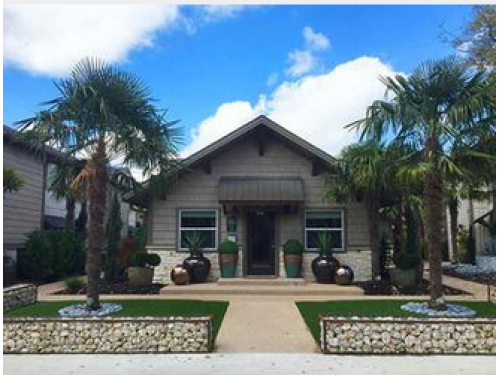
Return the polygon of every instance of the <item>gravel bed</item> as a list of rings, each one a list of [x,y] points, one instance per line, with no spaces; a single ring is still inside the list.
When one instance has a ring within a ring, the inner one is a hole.
[[[117,294],[123,295],[130,294],[139,294],[154,295],[159,294],[161,289],[167,285],[159,283],[154,283],[150,285],[138,286],[130,285],[126,283],[109,283],[105,281],[101,281],[99,285],[99,294],[111,294],[109,295]],[[66,290],[62,290],[54,294],[60,294],[65,295],[74,294],[76,293],[70,293]],[[86,286],[80,290],[76,295],[86,294]]]
[[[410,302],[401,306],[401,310],[408,312],[420,314],[433,317],[451,317],[468,318],[476,316],[476,311],[473,310],[467,307],[455,304],[447,304],[445,310],[440,310],[432,309],[428,306],[427,302]]]
[[[443,268],[443,273],[444,275],[458,278],[486,285],[496,285],[496,272],[485,272],[480,270],[477,266],[471,265],[464,265],[451,265]]]
[[[420,284],[410,287],[397,287],[389,282],[377,281],[358,282],[355,285],[363,289],[365,295],[407,295],[412,296],[429,295],[429,283],[427,280],[423,280]],[[468,293],[462,290],[443,285],[444,295],[467,295]]]

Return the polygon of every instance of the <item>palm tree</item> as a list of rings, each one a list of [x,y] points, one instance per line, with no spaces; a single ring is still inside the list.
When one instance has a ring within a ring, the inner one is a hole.
[[[100,307],[98,287],[101,271],[101,252],[104,247],[104,223],[106,203],[106,194],[109,177],[107,165],[114,160],[119,160],[123,165],[136,167],[142,169],[145,175],[156,173],[163,174],[177,157],[178,132],[173,123],[165,119],[165,111],[159,111],[154,104],[149,90],[139,78],[101,61],[86,59],[75,66],[69,77],[55,83],[60,96],[43,104],[48,107],[36,113],[33,118],[21,121],[21,131],[27,132],[41,144],[59,148],[70,158],[76,157],[86,161],[85,167],[75,180],[85,179],[87,186],[88,219],[87,228],[87,260],[86,267],[88,280],[87,297],[87,308],[96,309]]]
[[[81,201],[85,199],[85,187],[80,184],[76,187],[73,183],[79,174],[81,174],[85,166],[85,161],[77,160],[72,160],[56,164],[50,176],[49,183],[50,181],[49,190],[54,198],[58,200],[65,199],[66,203],[65,226],[65,230],[72,233],[75,229],[75,210],[77,201]]]
[[[4,165],[3,170],[3,192],[8,193],[17,192],[25,183],[15,170],[11,168]]]
[[[462,61],[454,57],[450,57],[440,60],[424,62],[409,76],[398,75],[381,79],[388,91],[387,100],[378,100],[368,107],[366,117],[349,125],[360,130],[362,139],[373,139],[379,141],[384,138],[392,138],[394,144],[404,144],[414,149],[421,157],[415,168],[424,180],[424,202],[426,237],[426,243],[429,255],[430,277],[430,307],[439,309],[445,306],[442,288],[442,259],[441,246],[443,239],[444,176],[461,171],[459,166],[455,164],[449,154],[450,143],[456,140],[461,140],[463,135],[479,130],[486,133],[494,133],[495,125],[494,121],[495,105],[487,89],[487,76],[482,72],[475,72],[466,67]]]
[[[350,145],[343,149],[337,161],[335,169],[328,177],[328,189],[326,194],[327,200],[334,201],[358,194],[362,194],[368,218],[369,228],[369,238],[372,255],[372,278],[375,279],[380,273],[380,251],[379,214],[382,196],[388,191],[393,189],[394,173],[393,166],[391,162],[393,150],[389,150],[378,142],[371,141],[362,143]]]

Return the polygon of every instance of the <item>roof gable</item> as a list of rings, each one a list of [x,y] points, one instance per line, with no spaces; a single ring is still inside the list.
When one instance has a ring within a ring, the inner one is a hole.
[[[182,166],[187,168],[199,163],[217,153],[222,151],[236,142],[246,137],[259,127],[263,127],[272,132],[279,138],[283,140],[302,153],[307,155],[312,158],[318,160],[328,167],[336,160],[331,155],[301,138],[265,116],[261,115],[243,125],[232,132],[207,146],[188,157],[183,161]]]

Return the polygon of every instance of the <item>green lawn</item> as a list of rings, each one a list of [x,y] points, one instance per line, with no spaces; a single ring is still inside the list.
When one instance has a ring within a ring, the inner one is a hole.
[[[409,313],[401,310],[400,306],[410,301],[408,300],[357,300],[353,301],[335,301],[313,302],[296,302],[297,307],[314,338],[319,342],[319,314],[347,317],[353,316],[374,317],[422,317],[422,315]],[[496,304],[485,302],[477,302],[461,301],[456,303],[473,309],[478,313],[477,317],[495,317],[496,311]]]
[[[216,338],[229,303],[221,301],[180,300],[179,300],[152,299],[150,300],[112,300],[123,305],[123,310],[108,316],[125,317],[150,316],[156,317],[169,316],[190,316],[213,315],[214,338]],[[41,302],[6,312],[4,312],[4,317],[57,317],[59,309],[75,303],[84,303],[81,301],[59,301],[55,302]],[[107,299],[105,302],[111,302]]]

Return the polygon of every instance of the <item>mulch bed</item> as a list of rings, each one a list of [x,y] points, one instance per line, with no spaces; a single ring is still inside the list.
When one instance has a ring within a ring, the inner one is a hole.
[[[122,295],[131,294],[141,294],[152,295],[159,294],[161,289],[167,285],[163,284],[157,283],[150,284],[152,285],[136,286],[130,285],[126,283],[109,283],[105,281],[101,281],[99,285],[99,294],[108,294],[112,295],[117,294],[124,294]],[[86,286],[76,293],[78,295],[82,294],[86,294]],[[65,295],[72,294],[65,290],[54,293],[57,294],[61,294]]]
[[[447,269],[443,268],[442,274],[448,276],[458,278],[465,280],[474,282],[486,285],[496,285],[496,274],[494,273],[487,274],[465,275],[466,274],[456,272],[454,269]]]
[[[386,281],[371,281],[354,283],[363,290],[365,295],[403,295],[414,296],[429,295],[429,288],[430,284],[427,280],[423,280],[420,284],[410,287],[398,287]],[[462,290],[443,285],[443,290],[445,295],[467,295],[468,293]]]

